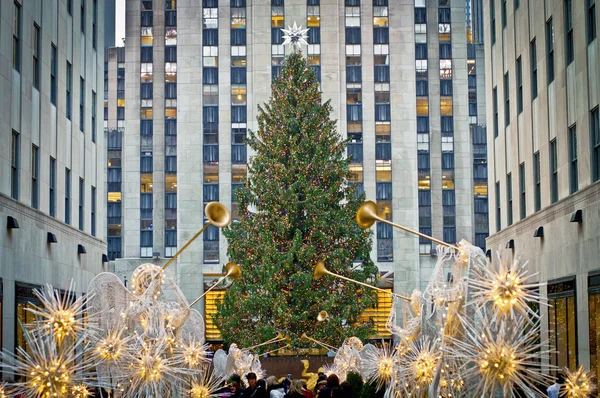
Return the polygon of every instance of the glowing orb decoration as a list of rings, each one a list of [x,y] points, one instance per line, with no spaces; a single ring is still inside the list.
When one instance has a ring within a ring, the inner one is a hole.
[[[207,359],[208,345],[196,341],[192,341],[188,343],[185,342],[179,346],[176,350],[176,354],[182,361],[184,366],[191,369],[197,368],[204,363],[210,361]]]
[[[39,290],[34,290],[34,294],[38,297],[43,307],[32,306],[34,307],[26,309],[36,315],[36,319],[35,326],[44,333],[53,335],[59,345],[67,337],[76,337],[78,333],[83,333],[86,327],[84,323],[84,317],[85,297],[81,296],[77,299],[74,290],[73,281],[71,283],[69,289],[66,293],[62,293],[48,285],[43,289]]]
[[[0,398],[7,398],[9,397],[7,389],[5,384],[3,383],[1,383],[0,386]]]
[[[366,344],[361,352],[361,357],[362,361],[360,372],[365,379],[375,382],[378,390],[391,381],[394,375],[398,361],[397,353],[393,346],[389,344],[384,345],[383,348],[377,348],[372,345]]]
[[[191,384],[189,391],[191,398],[208,398],[216,392],[220,387],[223,381],[222,377],[218,376],[213,372],[209,372],[208,366],[203,365],[201,371],[198,376],[192,377]]]
[[[561,388],[560,396],[568,398],[586,398],[592,396],[592,393],[596,390],[596,386],[592,382],[593,377],[591,373],[586,371],[582,364],[576,371],[572,371],[566,368],[564,369],[565,377],[565,382]]]
[[[541,299],[538,293],[539,284],[529,281],[538,274],[528,275],[527,262],[521,264],[519,260],[509,261],[498,256],[498,261],[477,269],[474,273],[475,277],[469,281],[472,291],[472,302],[478,309],[490,303],[492,304],[492,310],[489,315],[493,318],[513,318],[518,315],[534,318],[539,318],[538,314],[530,308],[530,303],[539,303]]]
[[[552,377],[543,373],[541,368],[542,360],[548,357],[549,351],[539,341],[540,328],[539,323],[532,325],[527,318],[516,318],[514,323],[502,323],[498,326],[492,323],[484,312],[481,317],[488,320],[476,328],[470,320],[461,317],[465,328],[465,336],[461,339],[451,339],[453,346],[449,349],[451,357],[465,363],[462,374],[466,384],[473,387],[475,396],[491,396],[497,391],[501,391],[504,396],[515,396],[518,389],[528,396],[539,394],[544,395],[536,386],[548,385]]]
[[[427,390],[434,379],[441,359],[441,352],[440,347],[435,340],[431,340],[425,337],[422,337],[415,342],[408,343],[406,353],[400,358],[399,365],[400,369],[399,374],[400,378],[404,383],[403,389],[409,394],[414,394],[418,395]]]

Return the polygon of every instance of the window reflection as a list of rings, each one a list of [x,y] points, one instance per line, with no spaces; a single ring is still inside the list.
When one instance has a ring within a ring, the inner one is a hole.
[[[575,297],[575,279],[572,280],[548,285],[548,301],[549,307],[548,312],[549,316],[548,325],[550,348],[553,352],[550,356],[550,364],[560,368],[567,367],[572,370],[576,370],[577,364],[576,318]]]

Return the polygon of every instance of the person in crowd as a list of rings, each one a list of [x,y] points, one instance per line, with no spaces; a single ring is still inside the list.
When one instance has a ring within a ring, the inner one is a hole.
[[[230,398],[240,398],[240,397],[242,393],[239,382],[233,381],[228,385],[229,397]]]
[[[331,390],[331,398],[344,398],[344,392],[342,388],[338,387],[333,387]]]
[[[554,384],[547,388],[548,398],[559,398],[561,388],[565,381],[564,379],[564,375],[561,373],[559,373]]]
[[[350,383],[346,381],[345,381],[340,384],[340,388],[342,389],[344,398],[353,398],[353,394],[352,387]]]
[[[287,394],[289,391],[291,386],[292,376],[291,374],[288,374],[286,378],[283,382],[284,392]]]
[[[248,386],[243,392],[241,397],[244,398],[259,398],[255,396],[255,395],[257,384],[257,377],[255,373],[251,372],[246,375],[247,383],[248,381]]]
[[[256,382],[256,386],[255,391],[251,398],[269,398],[269,393],[268,395],[266,382],[264,379],[260,379]]]
[[[320,392],[324,389],[327,383],[326,377],[323,379],[321,379],[318,381],[314,391],[316,396],[318,396]]]
[[[302,388],[302,394],[304,397],[305,398],[314,398],[314,395],[312,391],[307,388],[307,384],[306,381],[301,380]]]
[[[283,384],[278,382],[277,378],[274,376],[270,376],[266,379],[267,387],[267,391],[269,394],[269,398],[282,398],[285,394]]]
[[[318,398],[328,398],[332,397],[332,392],[333,388],[339,388],[340,383],[339,380],[338,376],[334,374],[332,374],[327,377],[326,383],[327,381],[326,386],[322,389],[318,396],[320,397]]]
[[[302,393],[302,385],[301,381],[297,380],[293,380],[290,384],[290,388],[289,393],[285,394],[284,398],[304,398],[304,396]]]

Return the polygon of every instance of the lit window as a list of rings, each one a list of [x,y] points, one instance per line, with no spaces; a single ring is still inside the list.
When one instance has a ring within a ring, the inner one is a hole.
[[[320,25],[320,16],[316,15],[317,16],[308,16],[307,20],[307,24],[309,28],[312,27],[319,27]]]
[[[452,116],[453,114],[453,106],[452,97],[440,97],[440,106],[441,116]]]
[[[455,188],[454,185],[454,171],[450,169],[445,169],[443,170],[442,181],[442,189],[446,189],[451,190]]]
[[[152,108],[143,108],[145,109],[141,109],[141,119],[152,119],[152,115],[153,113]]]
[[[428,171],[426,172],[419,172],[418,189],[421,190],[430,190],[431,184],[431,178]]]
[[[349,168],[351,174],[350,181],[353,182],[362,182],[363,180],[363,169],[362,165],[350,165]]]
[[[233,165],[232,166],[232,182],[233,184],[240,183],[244,183],[247,173],[247,166],[243,164],[235,164]]]
[[[416,73],[417,77],[427,77],[427,72],[428,64],[427,66],[427,61],[426,59],[424,60],[417,60],[415,61]]]
[[[392,205],[391,201],[387,200],[378,200],[377,203],[378,210],[378,214],[387,220],[391,221],[392,217]]]
[[[453,137],[447,137],[443,136],[442,139],[442,151],[445,152],[452,152],[453,150]]]
[[[141,45],[144,46],[152,46],[153,42],[153,36],[152,27],[142,27],[141,30]]]
[[[452,61],[449,59],[444,59],[440,60],[440,78],[443,79],[448,79],[452,78]]]
[[[218,162],[207,162],[209,163],[204,163],[204,183],[218,183]]]
[[[218,9],[216,8],[204,8],[203,11],[203,28],[206,29],[217,29],[218,27]]]
[[[320,65],[320,55],[316,54],[318,55],[308,55],[308,64],[311,65]]]
[[[153,63],[141,63],[141,82],[152,82],[153,67]]]
[[[140,191],[145,193],[149,193],[152,192],[152,173],[141,173],[140,178]]]
[[[391,162],[389,161],[377,161],[376,168],[376,181],[379,182],[387,182],[391,181]]]
[[[237,105],[242,105],[246,104],[246,86],[244,85],[232,85],[231,92],[231,98],[232,104]]]
[[[362,101],[362,95],[361,86],[360,84],[356,85],[352,85],[350,83],[347,87],[347,103],[350,104],[360,104]]]
[[[165,45],[176,45],[177,43],[177,28],[175,27],[166,27],[165,34]]]
[[[283,27],[284,25],[284,11],[282,6],[275,6],[271,8],[271,11],[272,27]]]
[[[487,197],[488,193],[487,184],[485,181],[479,181],[474,183],[474,195],[477,197]]]
[[[232,56],[231,59],[231,65],[235,67],[245,67],[246,65],[246,60],[245,56]]]
[[[121,201],[122,193],[120,192],[108,192],[108,202],[119,202]]]
[[[119,99],[117,99],[117,106],[120,107],[124,107],[125,105],[125,99],[121,98]]]
[[[240,7],[233,7],[235,8],[231,8],[231,28],[234,29],[242,29],[246,28],[246,8]]]
[[[166,174],[165,175],[165,190],[168,194],[169,193],[177,192],[177,175],[173,173],[168,173]]]
[[[449,42],[450,40],[450,36],[451,30],[450,26],[452,26],[448,23],[443,23],[445,24],[439,24],[439,41],[442,42]]]
[[[417,107],[417,116],[428,116],[428,97],[417,97],[416,101]]]
[[[177,109],[175,108],[166,108],[165,111],[165,118],[168,119],[176,119],[177,117]]]

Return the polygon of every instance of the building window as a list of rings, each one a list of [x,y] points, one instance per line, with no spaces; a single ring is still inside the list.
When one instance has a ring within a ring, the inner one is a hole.
[[[596,37],[596,21],[595,0],[587,0],[587,41],[589,45]]]
[[[495,13],[495,0],[491,0],[489,4],[490,4],[490,21],[491,21],[490,25],[491,41],[492,45],[495,44],[496,40],[496,34]]]
[[[92,40],[93,48],[96,49],[97,43],[97,0],[93,0],[93,10],[92,31]]]
[[[92,236],[96,236],[96,199],[97,201],[96,194],[96,189],[93,185],[91,188],[91,234]]]
[[[67,119],[71,120],[72,104],[72,69],[72,65],[67,60],[66,71],[66,115]]]
[[[86,6],[85,8],[86,2],[88,0],[81,0],[81,12],[80,19],[81,33],[84,34],[85,34],[86,28]]]
[[[574,52],[573,29],[572,0],[564,0],[565,32],[565,47],[566,45],[565,54],[565,58],[567,67],[574,59]]]
[[[510,98],[509,93],[510,95],[509,84],[509,76],[508,71],[504,76],[504,96],[505,104],[504,109],[505,127],[508,127],[510,123]]]
[[[550,142],[550,174],[551,196],[551,200],[553,204],[558,200],[558,158],[557,151],[556,138]]]
[[[19,3],[15,2],[14,4],[13,17],[13,68],[18,72],[20,72],[21,64],[20,55],[21,57],[21,44],[20,40],[21,30],[21,7]]]
[[[78,208],[79,212],[78,216],[79,220],[79,228],[82,232],[84,229],[84,223],[85,217],[84,213],[85,191],[85,182],[83,178],[79,178],[79,203]]]
[[[57,70],[58,66],[57,61],[57,47],[52,42],[51,47],[51,76],[50,99],[52,104],[56,107],[57,101]]]
[[[71,206],[70,202],[71,190],[71,172],[67,167],[65,170],[65,204],[64,208],[65,214],[65,223],[70,225],[71,221]]]
[[[591,112],[591,117],[590,130],[592,146],[592,175],[593,181],[600,180],[600,128],[599,109],[597,108]]]
[[[549,347],[552,352],[550,355],[550,364],[554,366],[558,369],[565,367],[575,371],[577,364],[577,343],[575,289],[575,278],[565,281],[548,284],[548,302],[549,306],[548,311],[549,317],[548,321],[549,343]]]
[[[535,189],[534,193],[535,211],[539,211],[541,208],[541,187],[540,164],[540,156],[539,151],[534,154],[534,185],[535,183],[534,189]]]
[[[519,179],[520,201],[520,220],[526,218],[526,192],[525,169],[525,164],[521,163],[519,167]]]
[[[501,198],[500,191],[500,182],[496,182],[495,187],[496,210],[496,232],[499,232],[501,229],[501,209],[500,196]]]
[[[80,78],[80,116],[79,114],[80,122],[80,130],[81,132],[85,132],[85,98],[86,93],[85,86],[85,81],[81,76]]]
[[[71,14],[72,16],[72,0],[67,0],[67,10],[70,16]]]
[[[11,149],[11,197],[16,200],[20,199],[19,198],[19,177],[20,155],[20,134],[13,130],[12,132]]]
[[[577,136],[576,125],[569,128],[569,164],[570,186],[570,194],[575,193],[578,189],[578,161],[577,140]]]
[[[507,176],[507,184],[506,188],[507,202],[507,224],[508,226],[512,225],[513,221],[513,209],[512,188],[512,175],[510,172]]]
[[[29,310],[32,310],[34,305],[37,306],[41,305],[37,296],[33,293],[34,289],[39,289],[39,286],[24,284],[17,282],[15,284],[16,311],[17,325],[35,324],[36,318],[34,313]],[[15,348],[20,348],[27,351],[27,340],[22,328],[17,326],[16,329],[16,335]]]
[[[33,70],[32,83],[33,87],[39,90],[40,84],[40,69],[39,60],[41,44],[40,29],[38,25],[34,23],[34,27],[32,41],[33,63]]]
[[[536,47],[536,38],[530,44],[530,53],[531,63],[530,67],[531,71],[531,95],[532,101],[537,98],[538,92],[537,60]]]
[[[50,156],[49,168],[50,166],[49,173],[49,213],[51,217],[56,217],[56,160]]]
[[[507,0],[500,0],[502,1],[501,6],[501,11],[502,25],[503,29],[506,28],[507,24]]]
[[[96,121],[96,115],[97,101],[96,94],[93,90],[92,93],[92,102],[91,117],[92,127],[91,125],[92,138],[92,142],[96,142],[96,128],[97,130]]]
[[[516,61],[516,73],[517,83],[516,81],[517,87],[517,102],[518,114],[522,113],[523,111],[523,93],[522,70],[522,61],[521,56],[519,56]]]
[[[498,119],[498,102],[497,87],[494,87],[493,90],[492,101],[493,99],[493,121],[494,137],[498,137],[499,132]]]
[[[31,176],[32,180],[31,193],[31,206],[36,209],[40,208],[39,207],[39,149],[36,145],[32,145],[31,160]]]
[[[547,84],[553,83],[554,79],[554,36],[553,21],[551,17],[546,23],[546,49],[547,55],[546,53],[547,69]]]
[[[588,299],[589,317],[590,369],[597,380],[600,375],[600,360],[599,356],[600,346],[600,273],[595,273],[588,276]]]

